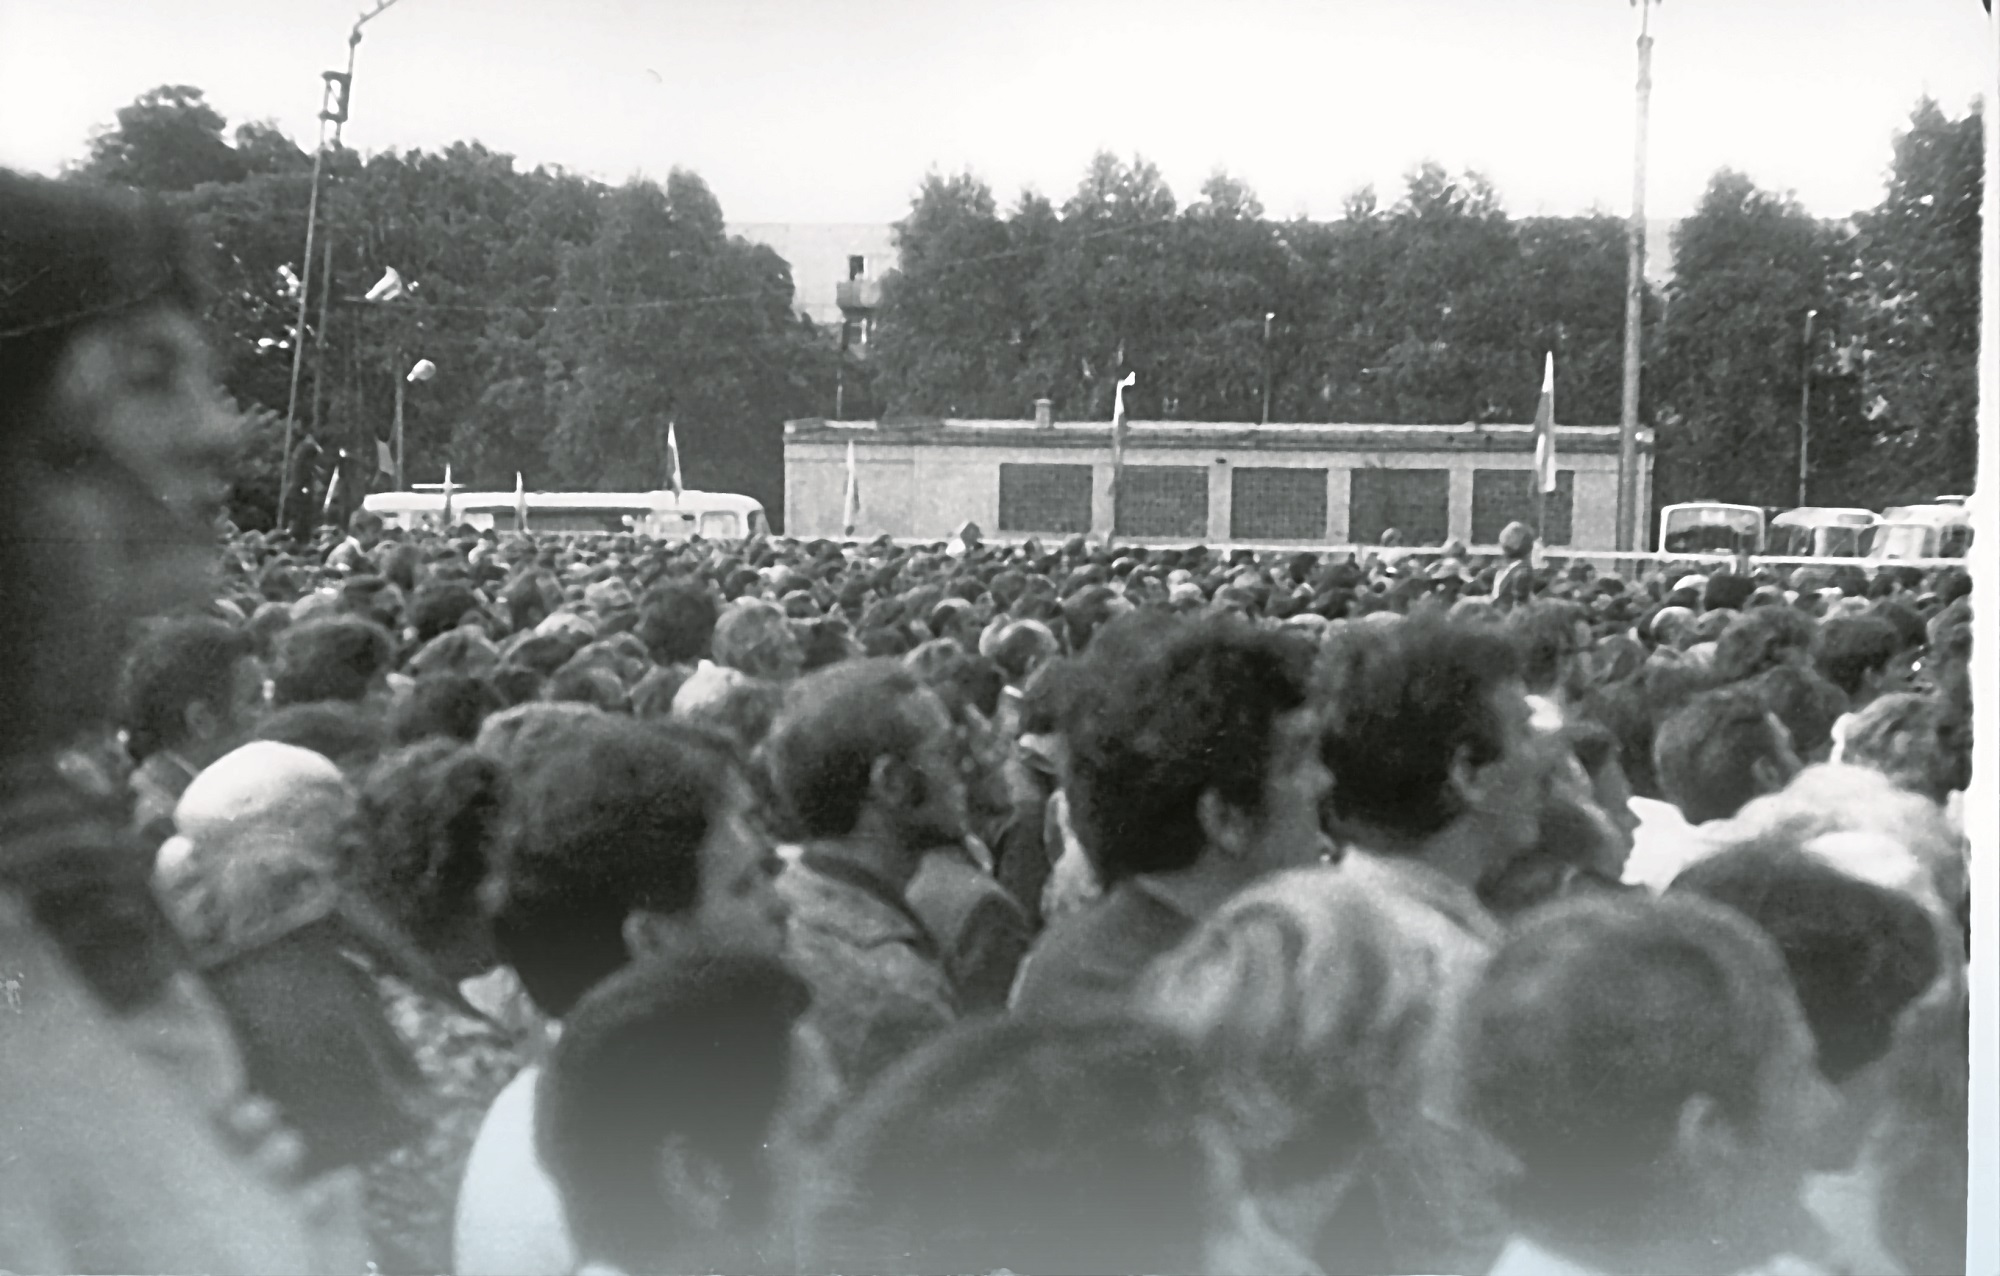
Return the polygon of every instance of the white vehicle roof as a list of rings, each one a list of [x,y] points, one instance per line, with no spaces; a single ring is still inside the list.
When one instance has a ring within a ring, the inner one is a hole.
[[[530,490],[524,494],[529,509],[605,509],[609,510],[638,509],[670,511],[678,507],[694,511],[731,511],[745,514],[763,509],[761,502],[744,495],[685,490],[678,501],[671,490],[644,492],[551,492]],[[371,493],[363,501],[364,508],[381,513],[422,512],[441,511],[445,502],[443,492],[394,492]],[[518,498],[514,491],[455,491],[451,498],[454,511],[495,509],[512,510]]]
[[[1824,526],[1851,526],[1864,527],[1880,521],[1880,517],[1870,510],[1853,507],[1801,507],[1782,512],[1772,519],[1773,526],[1819,527]]]

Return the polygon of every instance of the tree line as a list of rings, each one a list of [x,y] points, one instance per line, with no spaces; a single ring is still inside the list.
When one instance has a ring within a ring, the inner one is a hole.
[[[142,187],[179,206],[213,252],[217,288],[208,318],[224,384],[251,422],[234,494],[244,526],[270,523],[295,339],[308,342],[298,412],[316,492],[346,451],[342,489],[351,499],[375,480],[374,439],[387,436],[398,376],[420,356],[441,372],[406,395],[409,473],[505,488],[518,470],[541,488],[635,488],[666,482],[665,427],[674,422],[689,486],[746,492],[782,511],[782,421],[832,413],[839,381],[847,415],[1022,417],[1044,396],[1065,419],[1107,419],[1116,380],[1137,373],[1127,410],[1144,419],[1235,421],[1275,421],[1394,423],[1522,422],[1532,419],[1543,351],[1556,354],[1558,420],[1599,425],[1619,420],[1626,256],[1625,221],[1611,215],[1511,218],[1484,177],[1420,164],[1391,204],[1363,188],[1332,221],[1270,219],[1247,184],[1218,172],[1184,208],[1150,162],[1100,154],[1061,205],[1030,190],[1003,213],[990,186],[971,174],[926,176],[898,230],[899,254],[865,358],[795,312],[790,267],[770,249],[729,235],[716,197],[689,171],[614,186],[460,142],[437,152],[328,153],[320,225],[334,252],[325,328],[315,299],[303,335],[295,331],[312,157],[269,123],[228,124],[191,86],[163,86],[119,111],[68,177]],[[1883,201],[1844,220],[1824,221],[1738,172],[1717,172],[1695,213],[1676,227],[1671,279],[1646,291],[1643,420],[1658,436],[1655,499],[1793,503],[1801,401],[1809,375],[1813,503],[1877,505],[1970,490],[1976,445],[1981,118],[1976,105],[1956,119],[1926,98],[1895,138]],[[367,303],[361,295],[389,267],[417,286],[398,301]]]

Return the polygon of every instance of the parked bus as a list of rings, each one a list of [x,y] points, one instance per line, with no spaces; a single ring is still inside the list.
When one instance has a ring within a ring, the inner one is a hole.
[[[722,541],[769,533],[762,504],[744,495],[687,490],[677,496],[671,491],[611,493],[595,492],[454,492],[451,496],[451,525],[505,531],[515,529],[518,505],[525,505],[527,531],[538,534],[639,534],[665,540],[684,540],[694,536]],[[386,527],[408,530],[442,525],[446,497],[439,491],[373,493],[365,498],[362,507],[383,517]]]
[[[1840,558],[1861,557],[1867,531],[1882,520],[1866,508],[1803,507],[1778,514],[1769,523],[1767,554],[1783,558]]]
[[[1713,502],[1691,502],[1667,506],[1662,510],[1659,548],[1662,553],[1685,555],[1713,554],[1746,555],[1763,554],[1765,542],[1765,514],[1761,507]]]
[[[1971,512],[1965,504],[1937,504],[1889,507],[1864,539],[1861,556],[1886,560],[1964,558],[1969,551],[1973,533]]]

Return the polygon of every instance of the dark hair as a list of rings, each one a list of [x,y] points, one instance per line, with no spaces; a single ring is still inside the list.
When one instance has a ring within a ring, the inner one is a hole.
[[[1556,903],[1520,921],[1468,994],[1462,1052],[1469,1112],[1519,1159],[1521,1175],[1505,1194],[1519,1218],[1565,1236],[1607,1242],[1619,1236],[1640,1207],[1671,1187],[1656,1175],[1686,1101],[1706,1095],[1746,1131],[1761,1119],[1762,1075],[1778,1040],[1782,969],[1767,943],[1741,917],[1705,901],[1620,894],[1584,896]]]
[[[1486,625],[1418,616],[1390,626],[1351,626],[1334,640],[1322,665],[1329,721],[1323,736],[1323,755],[1334,776],[1333,807],[1339,818],[1405,837],[1425,837],[1446,827],[1460,813],[1448,786],[1451,764],[1462,749],[1474,764],[1488,764],[1502,753],[1504,725],[1491,704],[1495,689],[1521,675],[1518,649],[1509,635]]]
[[[470,587],[461,583],[429,583],[416,590],[410,601],[409,620],[415,631],[415,642],[419,646],[457,627],[467,613],[477,611],[479,607],[479,597]]]
[[[1521,654],[1523,680],[1531,693],[1548,694],[1555,690],[1566,661],[1582,654],[1577,647],[1576,629],[1579,624],[1589,624],[1589,612],[1577,604],[1561,600],[1541,599],[1512,611],[1506,623],[1514,634]]]
[[[360,787],[355,827],[345,842],[342,872],[353,888],[391,916],[420,947],[433,953],[459,929],[480,919],[479,890],[489,871],[502,808],[502,776],[498,765],[455,740],[430,739],[395,751],[375,762]]]
[[[650,588],[642,598],[635,633],[645,644],[653,659],[659,664],[692,664],[708,656],[719,612],[712,597],[699,583],[691,579],[669,579]]]
[[[1756,587],[1755,582],[1749,577],[1727,572],[1718,572],[1710,577],[1704,587],[1701,602],[1704,611],[1742,609]]]
[[[1069,595],[1061,604],[1061,613],[1065,624],[1070,650],[1079,653],[1087,649],[1096,631],[1110,616],[1115,593],[1108,585],[1089,584]]]
[[[1208,1162],[1198,1133],[1205,1078],[1191,1049],[1163,1029],[1115,1021],[1080,1024],[1001,1018],[978,1023],[943,1037],[883,1077],[841,1124],[826,1162],[841,1179],[832,1204],[807,1222],[806,1263],[812,1270],[964,1272],[1204,1271],[1210,1199]]]
[[[521,665],[503,664],[489,674],[487,680],[504,708],[539,700],[547,684],[547,676],[535,669]]]
[[[1834,685],[1813,672],[1790,665],[1780,665],[1741,685],[1753,690],[1790,733],[1792,743],[1802,759],[1822,760],[1830,748],[1833,725],[1848,708],[1847,700]]]
[[[1927,623],[1924,616],[1915,608],[1901,601],[1891,600],[1874,604],[1867,615],[1889,624],[1896,634],[1898,652],[1924,648],[1928,637]]]
[[[120,721],[128,735],[127,748],[135,761],[141,761],[161,750],[177,747],[187,738],[186,710],[194,704],[203,703],[225,718],[233,708],[236,670],[252,654],[250,638],[241,629],[219,620],[193,618],[164,621],[144,632],[127,657],[120,681]]]
[[[372,764],[387,745],[387,733],[381,716],[369,708],[346,701],[316,701],[280,708],[259,722],[255,738],[294,745],[322,754],[345,771],[354,771]]]
[[[1715,675],[1721,682],[1734,682],[1752,678],[1784,662],[1788,653],[1795,651],[1808,655],[1814,654],[1817,646],[1818,622],[1812,617],[1793,608],[1762,608],[1746,612],[1733,619],[1717,640],[1713,667]]]
[[[841,837],[852,831],[868,794],[874,760],[884,756],[905,758],[923,742],[904,704],[926,689],[911,671],[894,661],[872,659],[838,664],[808,675],[793,684],[765,745],[773,784],[792,821],[809,838]]]
[[[561,1194],[570,1234],[580,1259],[610,1262],[627,1272],[655,1271],[671,1252],[687,1256],[691,1233],[705,1224],[676,1215],[661,1190],[662,1151],[677,1144],[725,1172],[730,1216],[724,1252],[701,1256],[708,1271],[776,1270],[776,1257],[756,1252],[756,1233],[766,1221],[776,1194],[766,1141],[785,1095],[792,1025],[808,1004],[808,991],[792,973],[770,958],[690,950],[634,965],[609,977],[575,1006],[539,1080],[535,1112],[537,1152]]]
[[[1654,770],[1666,799],[1678,807],[1689,822],[1698,824],[1730,817],[1762,792],[1754,764],[1775,757],[1779,743],[1768,704],[1753,688],[1729,687],[1700,694],[1660,724],[1654,743]]]
[[[1829,618],[1821,627],[1822,640],[1818,663],[1819,671],[1846,695],[1853,697],[1860,693],[1863,681],[1868,674],[1881,672],[1899,651],[1906,649],[1895,625],[1880,616],[1865,615]]]
[[[635,909],[675,915],[697,906],[700,883],[700,851],[735,764],[728,750],[702,734],[667,723],[641,723],[611,714],[564,720],[560,735],[528,765],[514,770],[499,874],[493,888],[492,913],[495,940],[539,1009],[561,1018],[592,985],[629,962],[621,927]]]
[[[671,711],[674,698],[692,674],[686,666],[658,665],[648,672],[632,689],[630,694],[632,713],[640,719],[658,719],[667,717]]]
[[[1090,672],[1103,689],[1073,735],[1071,799],[1080,834],[1093,849],[1107,884],[1137,874],[1169,871],[1195,864],[1207,847],[1196,809],[1203,794],[1212,791],[1235,808],[1260,812],[1276,720],[1307,703],[1311,648],[1285,635],[1259,631],[1237,620],[1174,625],[1157,644],[1130,660],[1108,646]]]
[[[589,704],[611,713],[625,713],[630,711],[630,696],[616,672],[600,663],[571,661],[559,669],[548,681],[544,689],[544,698],[551,701]]]
[[[395,644],[386,630],[373,622],[351,616],[338,616],[309,621],[288,628],[277,638],[273,703],[283,706],[324,701],[360,702],[391,668]]]
[[[1837,1084],[1888,1054],[1898,1016],[1936,981],[1942,965],[1935,926],[1920,904],[1902,894],[1858,879],[1790,845],[1775,842],[1734,846],[1698,861],[1675,877],[1671,889],[1696,894],[1741,912],[1776,944],[1815,1039],[1820,1073]]]
[[[460,674],[435,674],[418,678],[405,699],[393,709],[390,732],[398,745],[406,745],[435,736],[467,743],[475,739],[484,718],[506,706],[500,696],[482,679]]]

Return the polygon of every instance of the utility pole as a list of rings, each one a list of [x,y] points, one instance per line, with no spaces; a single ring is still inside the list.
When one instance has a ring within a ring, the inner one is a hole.
[[[1799,433],[1797,506],[1803,509],[1808,503],[1809,448],[1809,417],[1813,354],[1813,330],[1817,309],[1808,309],[1804,324],[1804,350],[1802,362],[1802,382]]]
[[[311,178],[306,239],[303,253],[286,418],[277,523],[283,528],[290,489],[290,462],[295,431],[313,272],[313,254],[320,211],[322,182],[328,145],[328,124],[332,125],[331,145],[337,150],[348,111],[355,57],[363,26],[398,1],[378,0],[376,6],[358,17],[348,38],[349,53],[345,72],[323,72],[324,92],[319,136]],[[332,243],[330,237],[323,250],[321,321],[316,342],[316,375],[314,389],[314,413],[316,425],[321,394],[325,333],[331,284]]]
[[[1648,27],[1651,7],[1662,0],[1632,0],[1641,13],[1636,90],[1635,139],[1632,206],[1628,228],[1628,268],[1618,482],[1616,550],[1628,553],[1636,548],[1635,534],[1639,518],[1637,439],[1640,395],[1646,222],[1644,210],[1652,38]]]
[[[1268,425],[1270,418],[1271,385],[1272,371],[1270,341],[1275,312],[1267,312],[1264,317],[1263,338],[1263,373],[1262,406],[1260,424]]]

